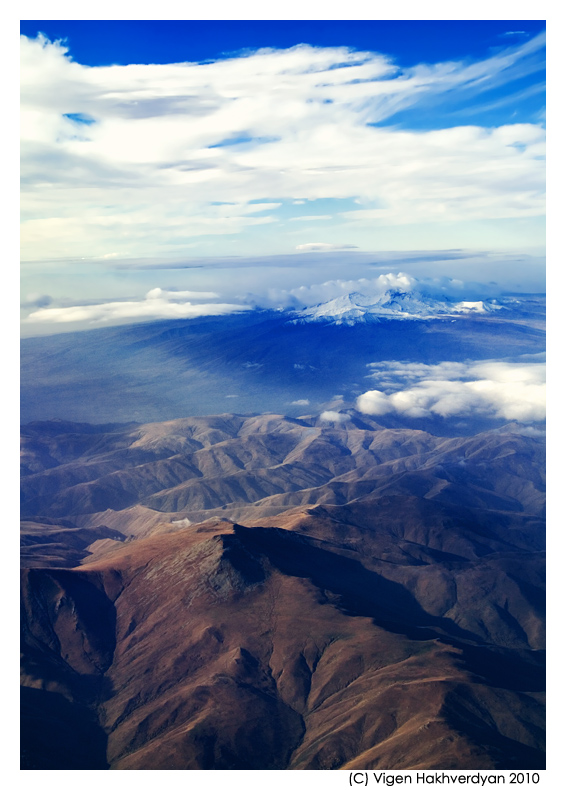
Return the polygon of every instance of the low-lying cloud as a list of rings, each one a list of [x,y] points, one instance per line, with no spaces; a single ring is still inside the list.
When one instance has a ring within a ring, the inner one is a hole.
[[[326,410],[320,414],[320,419],[325,422],[340,424],[347,422],[351,420],[351,416],[347,414],[342,413],[330,410]]]
[[[213,298],[218,296],[212,292],[170,291],[154,288],[149,291],[143,300],[133,301],[114,301],[105,303],[42,308],[33,312],[25,319],[26,323],[66,324],[71,323],[102,324],[126,321],[168,319],[185,319],[206,316],[216,316],[249,310],[248,306],[237,304],[204,302],[197,305],[190,300]]]
[[[445,362],[435,365],[395,362],[374,363],[372,377],[379,382],[381,389],[370,389],[357,398],[356,406],[362,413],[377,416],[393,413],[413,418],[482,416],[529,423],[545,420],[546,410],[545,364],[541,362],[487,360],[480,362]]]

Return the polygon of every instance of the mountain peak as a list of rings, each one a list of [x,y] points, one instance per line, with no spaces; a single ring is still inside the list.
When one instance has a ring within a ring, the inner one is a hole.
[[[424,319],[476,313],[486,314],[502,308],[494,301],[489,302],[479,301],[465,301],[457,302],[449,299],[445,296],[433,297],[414,291],[403,291],[390,289],[380,294],[365,294],[358,292],[346,293],[326,302],[295,312],[291,323],[323,322],[339,325],[349,325],[378,322],[384,319]]]

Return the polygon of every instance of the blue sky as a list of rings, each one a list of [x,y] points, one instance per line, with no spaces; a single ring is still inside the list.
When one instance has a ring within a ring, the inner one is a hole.
[[[305,43],[320,47],[348,46],[359,51],[377,51],[390,56],[402,67],[453,60],[484,58],[494,51],[505,47],[510,41],[531,37],[545,30],[545,21],[516,20],[511,23],[505,20],[382,20],[376,21],[334,20],[189,20],[154,20],[149,23],[143,20],[21,20],[20,34],[34,38],[41,32],[52,40],[67,39],[72,58],[84,65],[93,66],[144,63],[167,63],[216,59],[235,53],[268,47],[283,49]]]
[[[301,286],[340,275],[340,267],[364,266],[372,253],[466,249],[473,255],[492,253],[540,254],[544,247],[545,129],[545,23],[533,21],[306,21],[155,22],[152,21],[22,21],[22,288],[26,317],[35,304],[45,311],[91,300],[138,300],[146,287],[217,292],[222,304],[233,304],[256,285],[263,289]],[[284,268],[273,264],[279,256],[287,256]],[[229,257],[232,265],[224,270],[218,262]]]

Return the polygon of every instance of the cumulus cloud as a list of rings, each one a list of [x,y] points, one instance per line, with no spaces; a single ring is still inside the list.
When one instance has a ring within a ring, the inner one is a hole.
[[[269,306],[303,308],[326,302],[341,296],[352,293],[361,294],[368,298],[377,300],[386,293],[390,291],[401,293],[417,292],[424,295],[462,298],[465,293],[477,296],[478,285],[466,284],[459,280],[444,278],[420,280],[404,272],[388,272],[373,278],[361,278],[354,280],[335,279],[291,289],[269,289],[263,298],[254,297],[254,303]],[[483,297],[490,290],[488,286],[480,286]]]
[[[330,410],[326,410],[320,414],[320,418],[322,421],[336,423],[341,424],[347,422],[351,420],[351,416],[347,414],[342,413]]]
[[[310,405],[310,401],[307,399],[300,399],[298,400],[292,401],[290,405],[306,406]]]
[[[387,273],[372,279],[366,278],[361,278],[357,280],[331,280],[321,283],[285,290],[270,289],[268,293],[268,300],[283,306],[312,306],[352,292],[360,292],[366,295],[380,295],[391,289],[405,292],[412,289],[416,281],[408,275],[402,273],[396,274]]]
[[[383,389],[369,390],[358,397],[356,405],[360,412],[376,416],[394,413],[413,418],[436,416],[446,417],[481,416],[529,423],[544,420],[546,412],[545,364],[541,362],[511,362],[496,360],[462,363],[446,362],[434,365],[394,362],[374,363],[372,377],[378,381]]]
[[[542,67],[543,35],[498,51],[483,61],[424,65],[401,69],[383,55],[337,47],[298,46],[285,50],[266,49],[214,62],[87,67],[71,60],[64,44],[21,37],[22,239],[24,260],[77,256],[151,255],[185,250],[189,245],[257,231],[268,224],[276,234],[282,200],[294,204],[328,198],[357,201],[359,207],[335,216],[334,234],[405,224],[539,216],[544,210],[544,128],[530,123],[489,128],[467,125],[427,131],[404,129],[386,123],[402,110],[417,109],[436,97],[476,98],[484,91],[521,83],[521,78]],[[321,249],[344,249],[331,235]]]
[[[47,307],[31,312],[24,322],[35,324],[60,324],[77,323],[96,324],[115,323],[124,321],[190,318],[223,315],[250,309],[246,306],[236,304],[208,303],[194,304],[186,299],[190,297],[195,298],[209,298],[215,294],[201,294],[194,292],[176,292],[154,288],[149,291],[143,300],[133,301],[116,301],[97,304],[87,304],[62,307]]]
[[[248,302],[258,307],[301,310],[323,304],[350,295],[356,304],[367,306],[385,304],[389,298],[398,294],[405,295],[404,304],[407,314],[434,315],[454,315],[473,312],[485,314],[518,304],[520,300],[505,293],[507,289],[502,284],[495,282],[477,282],[444,276],[430,277],[416,277],[406,272],[385,272],[375,277],[363,277],[356,279],[332,279],[292,288],[268,288],[246,296]],[[494,262],[476,256],[470,266],[458,265],[467,275],[474,273],[481,267],[493,273]],[[435,261],[429,263],[425,260],[419,270],[433,270],[437,265]],[[514,265],[521,271],[522,262],[511,260],[506,265],[509,269]],[[355,269],[356,262],[353,258],[346,267],[343,263],[341,269]],[[366,271],[373,272],[386,266],[365,266]],[[403,262],[410,265],[412,261],[408,260]],[[543,280],[540,285],[544,288]]]

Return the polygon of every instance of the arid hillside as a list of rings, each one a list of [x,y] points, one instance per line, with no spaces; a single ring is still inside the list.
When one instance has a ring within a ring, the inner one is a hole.
[[[23,766],[29,768],[193,769],[480,768],[539,768],[544,766],[544,609],[543,444],[509,430],[462,438],[436,437],[421,431],[384,429],[361,415],[332,428],[316,418],[225,415],[142,425],[93,426],[58,422],[27,425],[23,430]]]
[[[544,445],[540,440],[511,432],[489,432],[470,437],[439,437],[417,430],[385,429],[369,417],[358,415],[335,427],[315,417],[291,418],[278,415],[244,416],[226,414],[214,417],[187,418],[163,423],[97,426],[60,422],[33,423],[22,428],[22,517],[24,521],[24,565],[76,565],[78,551],[86,557],[95,541],[144,537],[155,531],[169,531],[213,516],[242,521],[276,515],[294,507],[322,504],[335,505],[393,496],[400,502],[413,497],[441,506],[469,520],[484,520],[488,511],[490,535],[511,527],[530,547],[534,523],[539,523],[544,511]],[[454,540],[451,532],[438,538],[443,542]]]

